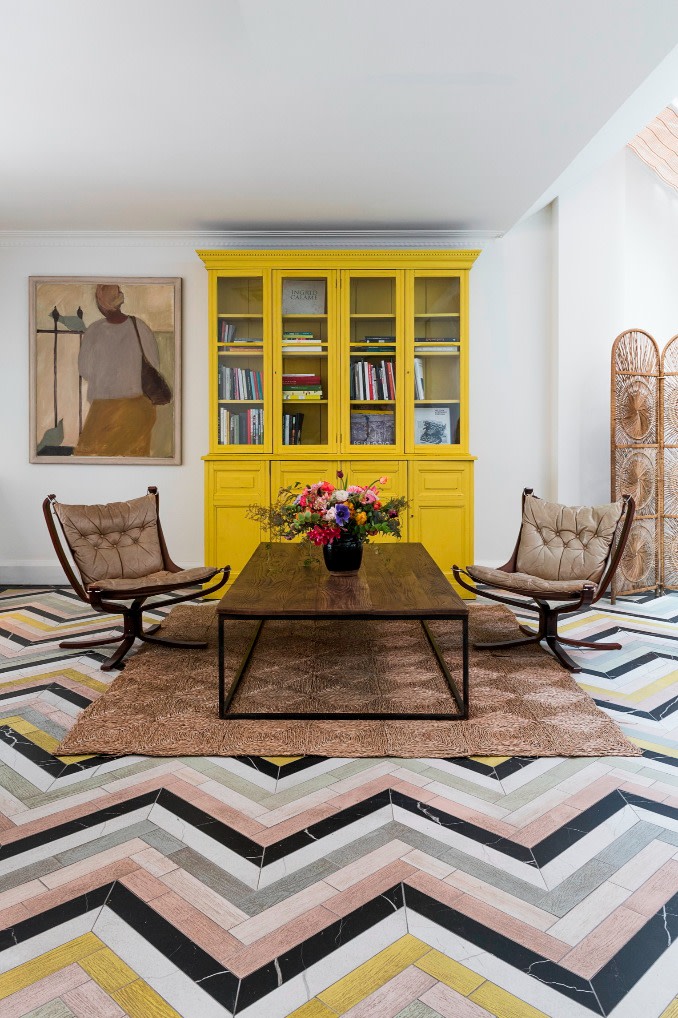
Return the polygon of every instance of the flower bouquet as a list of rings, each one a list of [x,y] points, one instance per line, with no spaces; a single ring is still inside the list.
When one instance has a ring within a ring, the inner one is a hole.
[[[248,509],[248,517],[264,524],[275,537],[290,541],[299,535],[312,544],[322,546],[326,565],[332,571],[352,571],[360,567],[363,545],[380,533],[401,537],[401,514],[408,504],[406,497],[398,496],[383,500],[378,487],[387,483],[388,477],[382,477],[366,486],[347,484],[342,471],[337,471],[337,481],[346,486],[338,487],[328,481],[320,481],[303,487],[299,482],[280,489],[276,501],[270,506],[253,505]]]

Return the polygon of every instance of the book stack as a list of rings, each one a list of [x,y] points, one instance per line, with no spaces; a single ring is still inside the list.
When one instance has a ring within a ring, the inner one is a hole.
[[[299,349],[305,353],[318,353],[322,352],[322,345],[316,341],[312,331],[284,331],[282,337],[283,352],[288,352],[294,349]]]
[[[309,373],[303,373],[293,374],[289,373],[282,376],[283,400],[320,400],[324,397],[320,375]]]
[[[395,417],[392,410],[369,410],[367,411],[351,411],[350,418],[350,439],[352,445],[393,445],[395,441]]]
[[[301,445],[301,435],[304,413],[297,413],[291,414],[285,413],[283,416],[283,445]]]
[[[219,407],[219,416],[218,439],[220,445],[257,445],[263,443],[263,409],[250,409],[246,411],[235,413],[224,407]]]
[[[263,400],[262,378],[261,372],[257,370],[229,367],[224,364],[219,364],[218,385],[218,398],[229,400]]]
[[[350,392],[350,398],[356,400],[395,400],[395,368],[393,360],[369,361],[361,360],[352,362],[351,367]]]

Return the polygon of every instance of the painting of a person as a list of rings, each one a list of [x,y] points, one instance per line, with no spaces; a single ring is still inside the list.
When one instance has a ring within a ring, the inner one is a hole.
[[[103,317],[87,327],[83,334],[78,363],[79,374],[87,381],[87,396],[90,406],[74,454],[85,456],[114,456],[147,457],[150,453],[151,435],[156,418],[156,408],[144,394],[142,388],[142,347],[147,360],[157,369],[159,365],[159,351],[154,333],[141,319],[126,315],[120,310],[126,298],[119,285],[107,282],[96,286],[96,303]]]

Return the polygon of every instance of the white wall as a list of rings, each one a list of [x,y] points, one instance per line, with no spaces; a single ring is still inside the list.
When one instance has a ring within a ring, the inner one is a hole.
[[[552,431],[551,389],[554,352],[551,313],[552,249],[552,211],[550,207],[523,221],[501,238],[486,245],[470,273],[470,327],[471,340],[470,375],[471,394],[470,451],[479,458],[476,465],[475,556],[477,562],[496,565],[508,559],[515,543],[520,521],[521,493],[524,487],[533,487],[538,495],[554,497],[550,474]]]
[[[0,245],[0,387],[0,434],[3,440],[0,473],[0,497],[2,520],[0,531],[0,583],[62,582],[64,576],[56,563],[41,512],[42,499],[52,491],[65,502],[103,502],[142,495],[149,484],[158,484],[161,500],[161,516],[166,526],[171,553],[184,566],[203,562],[203,471],[200,457],[207,452],[207,276],[203,265],[192,248],[177,246],[135,246],[132,240],[92,243],[54,238],[36,242],[14,242],[13,246]],[[116,466],[28,464],[28,279],[29,275],[134,276],[179,276],[183,278],[183,401],[183,466]]]
[[[653,335],[662,350],[671,337],[678,333],[678,193],[661,179],[628,148],[626,154],[626,202],[627,208],[625,304],[626,327],[639,327]]]

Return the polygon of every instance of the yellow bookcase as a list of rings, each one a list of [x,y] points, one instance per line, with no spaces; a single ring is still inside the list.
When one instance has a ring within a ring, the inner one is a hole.
[[[210,451],[206,457],[206,562],[230,564],[235,579],[259,542],[268,538],[245,514],[250,503],[267,502],[285,484],[334,478],[340,468],[353,483],[367,483],[387,474],[386,494],[406,494],[411,502],[402,536],[423,543],[451,581],[451,564],[473,562],[473,459],[468,450],[468,275],[478,251],[274,250],[198,251],[209,273]]]

